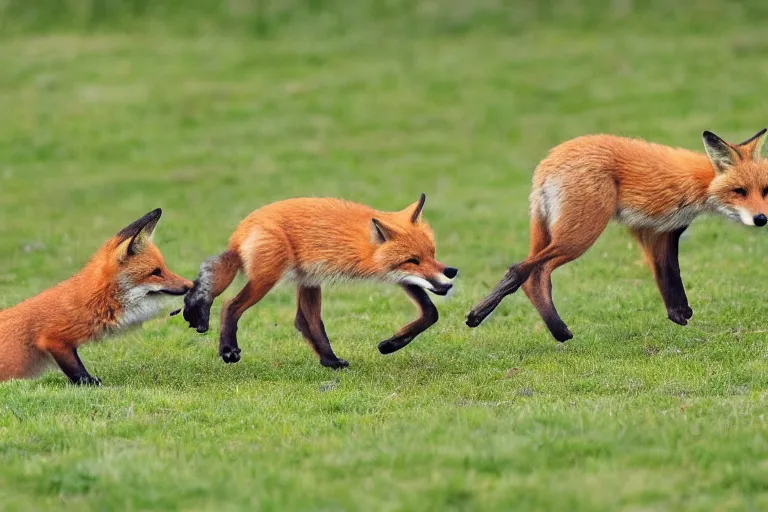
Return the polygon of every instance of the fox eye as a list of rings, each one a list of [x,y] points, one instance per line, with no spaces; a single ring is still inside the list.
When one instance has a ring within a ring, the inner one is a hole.
[[[403,263],[409,263],[417,266],[420,264],[420,260],[417,258],[411,258],[407,260]]]
[[[747,195],[747,191],[743,188],[737,188],[733,189],[733,192],[743,197],[746,197]]]
[[[764,196],[768,195],[768,187],[765,187],[763,190],[763,196]]]
[[[153,276],[161,276],[162,274],[162,270],[159,268],[155,268],[151,273],[150,275]]]

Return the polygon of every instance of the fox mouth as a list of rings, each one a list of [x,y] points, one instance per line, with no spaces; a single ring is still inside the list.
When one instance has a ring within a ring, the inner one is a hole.
[[[427,289],[434,294],[440,296],[446,296],[452,288],[454,286],[451,284],[439,284],[430,282],[431,286],[432,287]]]
[[[177,296],[181,296],[186,294],[188,290],[186,289],[177,290],[165,289],[155,291],[151,291],[147,293],[148,296],[163,295]]]

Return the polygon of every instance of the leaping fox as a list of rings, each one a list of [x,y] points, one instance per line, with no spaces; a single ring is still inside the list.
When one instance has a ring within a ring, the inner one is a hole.
[[[560,317],[552,300],[551,274],[558,267],[578,258],[596,241],[612,217],[626,225],[639,242],[661,293],[670,320],[684,326],[693,315],[681,280],[678,259],[678,239],[695,217],[704,212],[717,212],[751,226],[764,226],[768,221],[768,162],[760,156],[766,133],[764,129],[742,144],[732,145],[707,130],[703,134],[706,155],[683,149],[668,147],[639,140],[607,135],[584,136],[566,142],[554,148],[535,170],[530,198],[530,251],[527,259],[511,266],[492,292],[472,309],[466,320],[467,326],[476,327],[495,309],[504,297],[515,292],[521,285],[556,340],[563,342],[572,338],[572,334]]]
[[[13,307],[0,311],[0,381],[36,377],[54,361],[73,384],[99,385],[101,380],[90,375],[76,351],[80,345],[143,322],[155,315],[161,304],[161,298],[167,295],[184,295],[191,286],[191,282],[175,274],[168,269],[160,252],[150,239],[163,211],[156,209],[129,225],[104,243],[82,270],[69,279]]]
[[[425,197],[423,193],[418,201],[399,212],[382,212],[360,204],[329,198],[295,198],[272,203],[253,212],[241,222],[231,237],[227,251],[204,262],[192,289],[186,296],[183,314],[191,327],[202,333],[208,330],[212,301],[231,284],[238,270],[243,270],[249,281],[233,299],[225,303],[222,310],[219,354],[226,363],[235,363],[241,358],[237,338],[237,322],[244,312],[263,298],[279,280],[295,280],[297,287],[297,310],[294,325],[318,355],[322,366],[337,368],[349,366],[346,361],[338,358],[332,349],[321,316],[321,284],[340,279],[371,279],[400,285],[420,310],[420,317],[402,328],[394,336],[378,344],[379,351],[385,354],[399,350],[438,320],[438,311],[424,290],[440,295],[447,294],[458,271],[435,260],[435,244],[432,231],[421,218]]]

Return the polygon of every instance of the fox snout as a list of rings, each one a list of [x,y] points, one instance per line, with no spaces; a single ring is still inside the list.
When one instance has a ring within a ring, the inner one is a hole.
[[[192,282],[188,280],[183,278],[179,278],[179,283],[164,287],[160,292],[169,295],[179,296],[184,295],[192,288],[193,284]]]
[[[428,278],[427,280],[431,286],[430,291],[437,295],[444,296],[448,294],[453,287],[452,281],[458,274],[458,269],[454,267],[445,267],[438,275],[432,278]]]
[[[193,284],[192,282],[177,275],[177,279],[164,283],[161,288],[149,292],[148,295],[156,295],[161,294],[175,296],[180,296],[184,295],[192,288]]]
[[[730,217],[737,218],[745,225],[750,226],[762,227],[768,224],[768,216],[761,212],[754,214],[747,208],[743,207],[735,207],[735,213]]]

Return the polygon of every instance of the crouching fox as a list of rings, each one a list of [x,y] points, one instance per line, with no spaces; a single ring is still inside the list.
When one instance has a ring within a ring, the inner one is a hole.
[[[381,353],[391,353],[405,346],[438,320],[438,311],[424,290],[440,295],[448,294],[458,270],[436,261],[433,233],[421,217],[426,197],[422,194],[417,202],[398,212],[382,212],[360,204],[329,198],[294,198],[270,204],[251,213],[236,229],[225,252],[204,262],[192,289],[186,296],[183,314],[191,327],[202,333],[208,331],[210,309],[214,299],[230,285],[238,271],[242,270],[248,278],[247,284],[234,298],[224,304],[221,315],[219,354],[226,363],[235,363],[241,358],[237,338],[238,321],[244,312],[259,301],[281,280],[293,280],[297,286],[297,307],[295,326],[314,350],[323,366],[337,368],[349,366],[346,361],[337,357],[331,347],[321,316],[321,285],[335,280],[352,279],[371,279],[400,285],[420,310],[420,317],[402,328],[393,336],[377,345]]]
[[[73,384],[99,385],[101,380],[89,374],[77,352],[78,347],[87,342],[144,322],[159,311],[162,297],[170,295],[181,296],[192,286],[191,282],[175,274],[168,269],[160,252],[150,238],[163,212],[157,208],[131,224],[106,241],[81,271],[67,280],[13,307],[0,311],[0,381],[36,377],[54,361]]]

